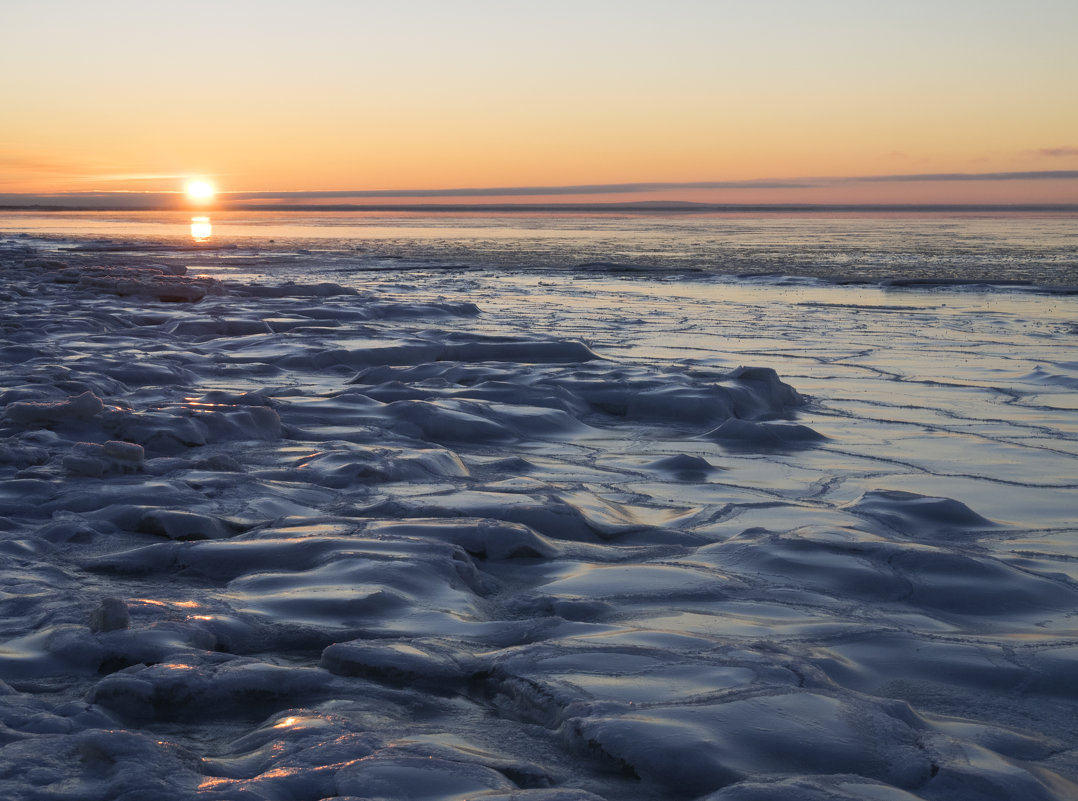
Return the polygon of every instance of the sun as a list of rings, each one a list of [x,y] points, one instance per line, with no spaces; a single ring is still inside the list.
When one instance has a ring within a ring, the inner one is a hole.
[[[213,185],[206,181],[202,180],[192,180],[187,183],[185,189],[188,199],[194,202],[207,202],[213,198],[216,190]]]

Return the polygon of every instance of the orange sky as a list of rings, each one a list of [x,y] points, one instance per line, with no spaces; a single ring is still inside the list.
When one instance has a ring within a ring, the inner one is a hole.
[[[744,2],[717,0],[552,0],[531,4],[498,0],[358,2],[248,0],[176,2],[17,0],[0,5],[0,84],[5,123],[0,129],[0,199],[19,194],[179,190],[187,177],[205,177],[224,191],[383,190],[741,181],[921,174],[1053,172],[1038,179],[810,182],[792,187],[748,186],[541,197],[542,200],[671,199],[732,203],[783,202],[1078,202],[1078,139],[1078,47],[1078,2],[1057,0],[872,3],[850,0]]]

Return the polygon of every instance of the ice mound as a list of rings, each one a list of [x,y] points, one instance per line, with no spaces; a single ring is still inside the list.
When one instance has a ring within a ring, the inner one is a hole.
[[[701,457],[684,454],[679,454],[654,461],[645,465],[646,469],[669,473],[684,479],[702,477],[718,469],[705,459]]]
[[[472,797],[484,797],[492,791],[509,792],[518,788],[503,775],[494,770],[477,765],[433,758],[383,756],[379,755],[359,761],[339,771],[336,784],[341,794],[358,798],[408,798],[417,801],[455,801]]]
[[[188,654],[182,658],[186,661],[165,662],[150,666],[138,665],[114,673],[97,682],[88,696],[89,702],[98,704],[127,719],[169,719],[220,713],[231,707],[250,707],[257,704],[285,706],[296,698],[318,695],[327,688],[324,674],[314,669],[298,669],[225,654],[196,655]]]
[[[309,298],[313,297],[324,298],[343,296],[355,296],[359,293],[355,288],[342,286],[331,282],[325,282],[305,284],[289,283],[277,286],[255,285],[243,285],[229,282],[225,284],[228,290],[240,295],[262,298]]]
[[[868,781],[856,775],[839,774],[832,776],[772,781],[750,781],[742,782],[701,798],[700,801],[867,801],[922,801],[926,797],[879,782]]]
[[[901,532],[915,536],[926,531],[933,532],[950,529],[980,529],[993,527],[997,524],[980,515],[961,502],[950,498],[927,496],[909,492],[893,490],[873,490],[864,494],[846,508],[881,521]]]
[[[726,445],[748,450],[793,448],[811,446],[826,438],[822,435],[805,425],[788,423],[762,422],[738,419],[729,419],[716,428],[701,436]]]
[[[337,639],[342,633],[376,631],[386,634],[449,631],[488,619],[482,596],[494,587],[461,552],[458,560],[444,549],[412,550],[406,560],[373,548],[366,551],[352,549],[334,554],[332,561],[297,569],[244,575],[230,581],[225,596],[236,610],[259,620],[262,625],[310,632],[315,639]]]
[[[919,731],[879,706],[840,700],[819,693],[796,692],[729,701],[723,704],[650,708],[640,713],[574,719],[566,723],[565,735],[599,752],[629,772],[671,791],[700,795],[750,777],[761,775],[850,772],[904,789],[916,789],[931,777],[932,763],[920,744]],[[676,773],[669,771],[671,763],[680,766]]]
[[[267,406],[236,405],[192,406],[166,406],[154,411],[138,412],[118,411],[107,413],[102,419],[102,427],[108,435],[141,445],[153,455],[175,455],[193,447],[203,446],[215,442],[242,440],[273,440],[281,436],[282,424],[277,411]]]
[[[73,447],[70,455],[63,458],[62,465],[75,475],[102,476],[108,473],[130,473],[140,471],[144,465],[144,447],[135,443],[110,440],[102,444],[96,443],[78,443]]]
[[[42,426],[70,420],[87,420],[101,414],[105,408],[102,402],[93,392],[86,392],[63,401],[49,402],[13,402],[5,405],[4,412],[7,419],[19,425],[28,426]]]
[[[62,284],[73,284],[78,290],[124,297],[142,297],[170,303],[196,303],[218,289],[216,283],[208,279],[185,277],[183,267],[148,265],[139,267],[95,265],[91,266],[82,265],[76,268],[58,260],[31,259],[22,261],[22,267],[36,273],[43,273],[43,279]]]
[[[468,469],[456,454],[449,450],[432,448],[409,449],[382,447],[363,447],[342,443],[342,447],[336,447],[303,457],[291,467],[287,475],[296,480],[307,481],[328,487],[344,488],[363,482],[401,481],[431,479],[436,477],[463,478],[468,476]]]
[[[441,647],[431,642],[383,641],[356,641],[331,645],[323,651],[320,665],[336,675],[364,676],[391,681],[430,685],[443,689],[463,683],[475,670],[461,664],[460,652],[453,648]]]
[[[635,532],[657,530],[672,519],[692,513],[692,509],[661,510],[658,514],[626,504],[610,501],[590,492],[563,493],[542,491],[532,494],[508,488],[492,488],[483,490],[452,492],[379,504],[362,510],[364,515],[371,516],[450,518],[487,518],[525,526],[552,540],[583,542],[610,540]]]
[[[992,616],[1007,612],[1016,615],[1044,613],[1078,601],[1078,590],[1048,578],[1029,574],[1008,561],[962,552],[946,547],[854,539],[850,536],[796,530],[786,535],[752,529],[719,544],[699,548],[692,563],[712,564],[751,580],[812,590],[841,602],[860,600],[880,604],[905,605],[918,612],[940,615]]]

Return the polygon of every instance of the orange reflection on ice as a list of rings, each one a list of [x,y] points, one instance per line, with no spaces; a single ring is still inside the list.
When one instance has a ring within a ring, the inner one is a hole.
[[[212,225],[209,217],[205,216],[197,216],[191,218],[190,232],[192,238],[196,243],[201,242],[206,242],[212,237]]]
[[[217,789],[226,786],[238,783],[239,780],[228,778],[206,778],[199,784],[198,789],[200,790]]]

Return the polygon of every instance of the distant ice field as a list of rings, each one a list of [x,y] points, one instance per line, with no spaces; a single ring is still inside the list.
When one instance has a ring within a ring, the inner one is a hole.
[[[701,272],[718,275],[801,276],[833,281],[877,282],[916,279],[939,281],[1014,281],[1057,288],[1078,288],[1078,218],[1072,213],[789,213],[747,214],[674,213],[574,214],[392,213],[148,212],[38,213],[0,213],[0,232],[56,237],[91,237],[97,247],[148,248],[191,246],[220,261],[237,261],[266,254],[304,270],[314,261],[343,270],[392,269],[403,265],[455,265],[488,269]]]
[[[0,223],[0,793],[0,797],[47,801],[165,799],[492,801],[1067,801],[1078,797],[1078,318],[1072,221],[1059,218],[467,218],[389,216],[191,220],[169,215],[7,216]]]

